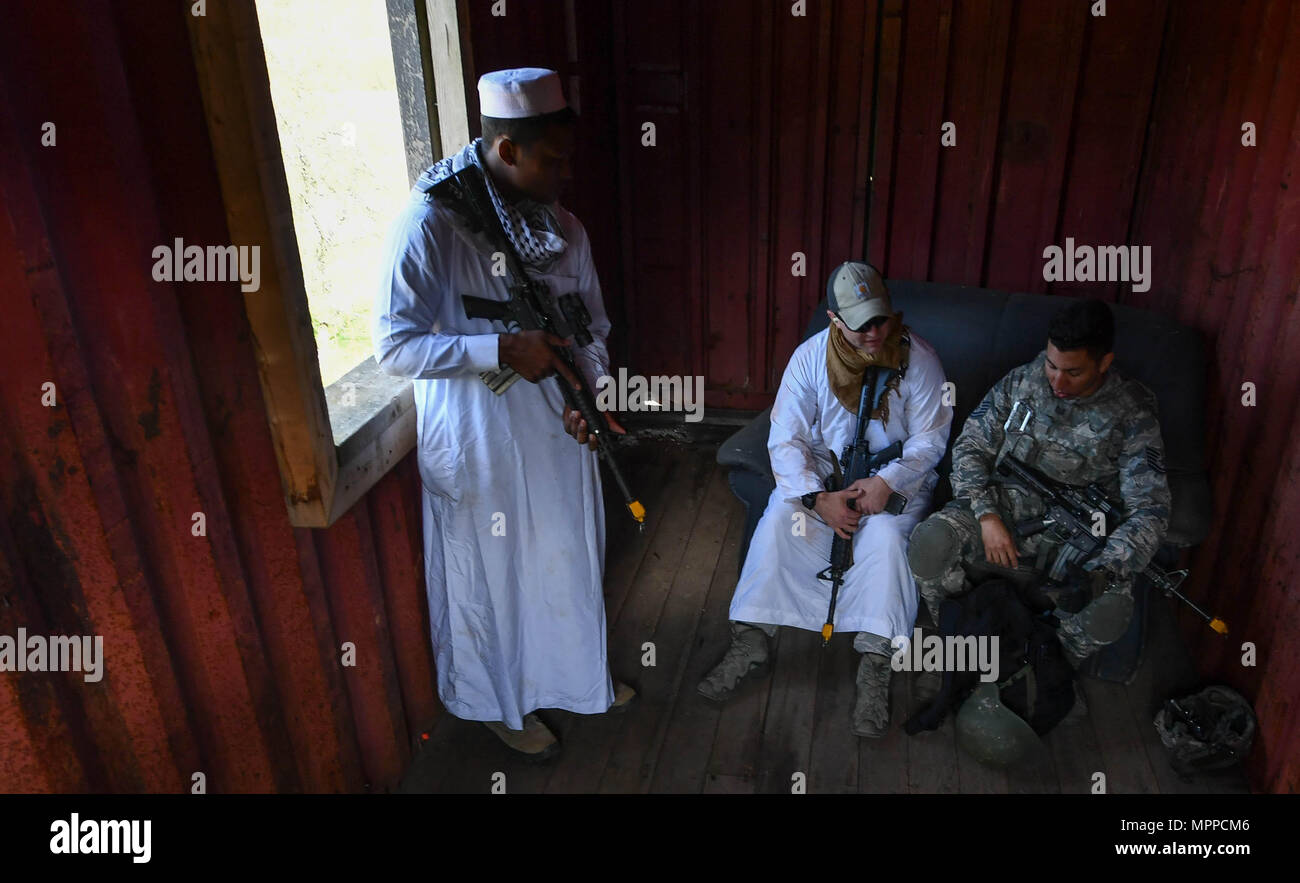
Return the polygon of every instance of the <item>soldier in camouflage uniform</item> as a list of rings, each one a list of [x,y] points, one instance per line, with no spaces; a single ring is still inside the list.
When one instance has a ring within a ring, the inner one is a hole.
[[[1010,371],[987,394],[967,420],[953,448],[951,478],[954,501],[915,527],[910,539],[909,562],[920,593],[936,623],[940,602],[969,588],[962,562],[975,563],[1010,577],[1047,569],[1059,545],[1047,532],[1016,539],[1011,532],[1017,523],[1043,515],[1044,503],[1037,495],[995,480],[995,465],[1008,453],[1054,480],[1078,486],[1096,481],[1113,501],[1122,502],[1122,521],[1110,534],[1103,549],[1083,564],[1094,602],[1101,591],[1124,594],[1130,611],[1133,578],[1153,557],[1167,528],[1171,501],[1163,461],[1163,447],[1153,394],[1136,380],[1124,380],[1112,366],[1114,325],[1110,308],[1099,300],[1081,300],[1064,307],[1051,322],[1047,347],[1035,360]],[[1058,635],[1069,659],[1076,667],[1104,643],[1086,631],[1087,616],[1062,615]]]

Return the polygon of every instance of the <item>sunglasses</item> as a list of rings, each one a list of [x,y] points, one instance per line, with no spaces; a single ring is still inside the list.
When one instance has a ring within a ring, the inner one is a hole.
[[[863,324],[861,327],[854,329],[849,327],[840,314],[836,312],[836,317],[844,327],[855,333],[861,333],[870,330],[875,330],[881,327],[889,321],[889,316],[877,316]]]

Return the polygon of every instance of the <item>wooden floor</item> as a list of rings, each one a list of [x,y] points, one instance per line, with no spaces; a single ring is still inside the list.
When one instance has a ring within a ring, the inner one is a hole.
[[[900,727],[910,708],[911,673],[893,676],[891,731],[881,740],[858,739],[848,731],[857,661],[850,634],[837,635],[824,651],[818,633],[782,628],[774,671],[719,710],[695,694],[695,683],[720,657],[728,642],[727,610],[735,584],[744,512],[714,461],[715,448],[661,441],[630,446],[620,456],[649,513],[647,532],[634,535],[617,501],[609,501],[606,586],[610,664],[615,675],[639,688],[639,701],[624,715],[587,716],[547,709],[539,713],[564,744],[562,754],[544,766],[518,759],[483,726],[445,714],[418,752],[399,791],[411,793],[488,793],[503,772],[508,793],[789,793],[799,772],[809,793],[1089,793],[1102,772],[1107,793],[1243,793],[1249,791],[1239,771],[1223,771],[1185,784],[1170,770],[1151,720],[1162,699],[1198,685],[1191,663],[1177,635],[1169,602],[1155,598],[1144,664],[1129,686],[1085,679],[1089,716],[1051,731],[1043,755],[1008,773],[983,767],[957,747],[951,718],[938,730],[909,738]],[[656,666],[642,667],[643,644],[654,643]]]

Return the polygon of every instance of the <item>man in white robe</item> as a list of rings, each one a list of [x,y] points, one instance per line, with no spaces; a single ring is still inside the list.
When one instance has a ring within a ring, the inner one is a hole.
[[[596,378],[609,372],[605,339],[610,329],[584,226],[555,201],[570,172],[574,121],[553,71],[521,69],[486,74],[479,82],[484,137],[425,170],[390,235],[375,313],[374,350],[382,371],[415,380],[427,593],[440,699],[456,717],[483,722],[509,746],[533,758],[551,757],[559,748],[556,737],[532,711],[549,707],[590,714],[623,709],[635,692],[611,679],[607,663],[603,583],[604,510],[596,455],[579,418],[567,410],[554,376],[569,373],[551,346],[564,343],[539,331],[510,333],[501,321],[467,318],[461,295],[506,301],[507,278],[493,273],[494,255],[456,212],[429,192],[433,184],[472,163],[482,168],[498,218],[531,275],[547,282],[553,295],[578,292],[591,317],[591,345],[572,349],[593,390]],[[479,375],[508,366],[523,377],[498,396]]]
[[[780,625],[820,631],[827,618],[830,585],[816,577],[827,565],[834,532],[852,540],[853,560],[839,592],[833,625],[836,631],[855,631],[854,648],[863,654],[857,677],[857,695],[850,728],[858,736],[877,737],[887,732],[891,638],[912,636],[919,598],[907,560],[907,537],[927,512],[938,477],[934,469],[945,452],[953,411],[944,401],[944,370],[933,348],[917,334],[906,329],[892,309],[883,280],[871,266],[850,261],[835,269],[828,286],[831,326],[802,343],[792,355],[772,409],[768,449],[776,485],[753,535],[730,608],[732,642],[721,662],[699,683],[698,692],[715,702],[729,699],[746,676],[768,670],[770,643]],[[872,475],[837,493],[825,492],[825,479],[833,473],[832,450],[837,458],[854,438],[863,367],[875,363],[883,372],[892,364],[903,368],[887,385],[865,433],[870,451],[877,452],[900,440],[903,454]],[[899,515],[883,511],[894,493],[906,499]]]

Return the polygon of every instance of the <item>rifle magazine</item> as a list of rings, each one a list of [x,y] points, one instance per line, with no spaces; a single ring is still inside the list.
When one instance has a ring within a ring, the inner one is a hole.
[[[481,372],[479,376],[494,394],[501,395],[522,376],[508,366],[496,371]]]

